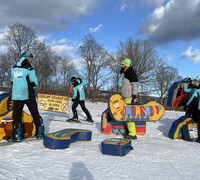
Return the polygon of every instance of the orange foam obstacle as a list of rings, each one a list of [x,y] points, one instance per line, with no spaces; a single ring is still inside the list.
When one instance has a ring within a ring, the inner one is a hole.
[[[131,141],[130,139],[114,138],[109,138],[111,139],[107,139],[103,141],[102,140],[101,147],[101,152],[104,154],[119,156],[124,156],[132,150],[133,150],[133,147],[131,145]]]
[[[122,134],[122,135],[127,133],[127,126],[126,122],[122,121],[118,121],[114,120],[113,119],[110,115],[108,109],[107,109],[102,113],[101,120],[101,132],[104,134]],[[146,132],[146,122],[144,121],[137,121],[135,122],[136,130],[136,134],[139,135],[144,135]]]
[[[46,147],[52,149],[61,149],[68,148],[71,143],[78,141],[91,141],[92,131],[88,130],[78,129],[65,129],[55,132],[46,134],[44,137],[43,144]]]
[[[160,104],[155,101],[151,101],[146,104],[140,105],[127,105],[123,100],[122,96],[118,94],[115,94],[111,96],[108,105],[109,103],[109,108],[108,106],[109,112],[112,118],[117,121],[156,121],[160,120],[163,116],[165,112],[164,107]]]

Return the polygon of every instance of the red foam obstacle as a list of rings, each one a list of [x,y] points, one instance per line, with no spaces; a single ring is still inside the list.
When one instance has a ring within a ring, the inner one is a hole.
[[[56,132],[50,133],[49,133],[44,136],[43,145],[48,148],[53,149],[61,149],[68,148],[71,143],[78,141],[91,141],[92,137],[92,131],[88,130],[78,129],[64,129]]]

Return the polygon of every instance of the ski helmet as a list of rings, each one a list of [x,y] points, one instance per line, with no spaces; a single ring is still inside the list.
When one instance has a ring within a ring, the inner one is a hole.
[[[70,81],[72,82],[76,81],[76,77],[72,76],[74,77],[71,77]]]
[[[26,51],[23,53],[22,53],[21,57],[27,57],[25,58],[30,57],[32,58],[33,56],[30,52]]]

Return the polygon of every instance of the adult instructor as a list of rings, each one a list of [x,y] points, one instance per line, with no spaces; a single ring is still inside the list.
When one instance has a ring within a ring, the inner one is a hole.
[[[138,102],[138,95],[139,83],[138,78],[135,72],[135,71],[131,65],[131,60],[127,58],[121,62],[121,67],[120,74],[124,74],[122,81],[121,94],[124,99],[124,102],[128,105],[133,104],[137,104]],[[135,122],[129,122],[129,121],[127,122],[128,134],[124,137],[127,139],[137,139],[136,132]]]

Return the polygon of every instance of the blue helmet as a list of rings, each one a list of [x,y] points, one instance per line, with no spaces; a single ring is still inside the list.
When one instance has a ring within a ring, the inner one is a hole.
[[[33,57],[33,56],[30,52],[26,51],[22,53],[21,57]]]

